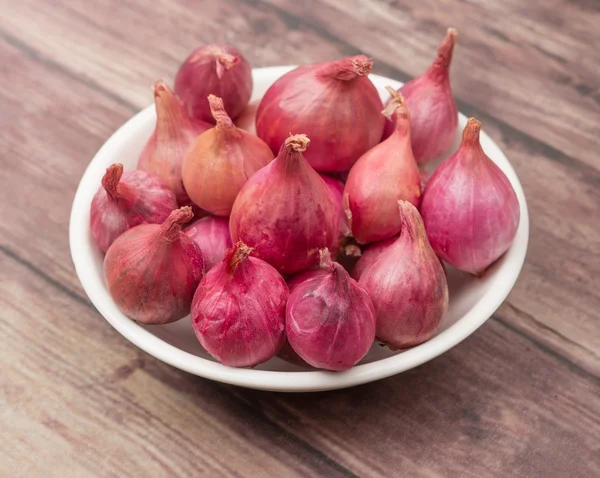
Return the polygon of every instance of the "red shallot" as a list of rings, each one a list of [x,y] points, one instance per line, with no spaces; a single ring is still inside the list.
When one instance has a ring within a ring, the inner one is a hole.
[[[457,36],[457,31],[453,28],[449,28],[445,37],[438,50],[438,55],[434,62],[424,74],[408,82],[399,90],[404,96],[411,117],[412,131],[412,150],[418,163],[423,163],[436,158],[446,151],[452,144],[457,135],[458,123],[458,111],[452,93],[449,77],[449,72],[453,51]],[[385,137],[393,132],[393,122],[387,122]]]
[[[366,290],[353,279],[348,274],[340,264],[332,261],[328,249],[321,251],[321,267],[326,273],[304,281],[295,287],[289,298],[286,311],[286,330],[288,341],[296,353],[310,365],[332,371],[342,371],[350,368],[363,358],[370,348],[375,337],[375,310]]]
[[[484,152],[479,141],[481,123],[474,118],[470,118],[464,130],[461,144],[456,153],[442,163],[430,178],[425,189],[421,209],[429,241],[438,255],[455,268],[475,274],[480,273],[498,259],[510,246],[515,236],[519,224],[520,212],[518,199],[507,177],[502,171]]]
[[[398,239],[398,236],[394,236],[382,241],[370,244],[362,251],[360,258],[352,270],[351,276],[358,281],[363,273],[377,260],[386,249]]]
[[[143,150],[138,161],[138,168],[158,176],[175,194],[180,206],[189,205],[189,200],[183,185],[181,171],[184,155],[186,151],[198,135],[210,128],[210,124],[191,119],[177,98],[164,82],[159,81],[154,84],[154,94],[156,109],[156,126],[154,131]]]
[[[208,271],[215,265],[221,262],[225,256],[226,250],[232,247],[232,243],[229,231],[229,222],[228,218],[212,216],[208,216],[197,220],[190,224],[184,231],[189,236],[196,242],[202,251],[205,263],[205,270]]]
[[[290,133],[304,132],[311,138],[312,144],[306,155],[306,160],[319,172],[339,172],[348,170],[361,155],[381,141],[385,119],[381,115],[382,104],[378,92],[368,77],[373,63],[363,54],[333,62],[311,64],[299,67],[281,77],[268,90],[260,103],[256,117],[257,134],[276,152]]]
[[[273,160],[273,155],[269,147],[259,138],[235,126],[225,110],[222,99],[209,94],[209,102],[216,126],[200,135],[188,150],[183,161],[182,174],[183,184],[191,200],[201,208],[213,214],[221,216],[229,216],[235,199],[242,187],[250,176]]]
[[[407,201],[399,201],[400,213],[402,220],[402,230],[399,238],[384,251],[375,262],[362,273],[359,283],[366,289],[374,304],[377,318],[377,338],[388,345],[392,350],[404,349],[421,344],[435,335],[444,321],[448,310],[448,288],[446,278],[440,262],[429,244],[421,216],[415,207]]]
[[[346,213],[354,237],[361,244],[384,240],[400,232],[402,220],[398,212],[398,200],[406,200],[419,207],[421,195],[419,171],[411,149],[411,124],[408,111],[401,94],[394,91],[391,87],[387,87],[393,98],[384,111],[384,115],[395,118],[395,130],[391,136],[364,154],[351,169],[345,186],[344,195]]]
[[[225,107],[231,118],[235,119],[244,109],[247,105],[251,96],[253,85],[251,66],[236,48],[230,45],[210,44],[201,47],[193,51],[179,68],[175,81],[175,91],[186,107],[190,116],[199,120],[210,122],[214,122],[207,98],[208,94],[213,94],[223,99]]]
[[[177,208],[177,204],[174,193],[154,176],[143,171],[136,170],[123,173],[123,164],[116,163],[108,167],[102,181],[102,185],[93,198],[90,210],[90,226],[92,235],[102,252],[106,252],[117,237],[127,230],[143,223],[161,223],[167,218],[171,211]]]
[[[194,296],[191,315],[193,328],[198,339],[204,348],[216,359],[226,365],[238,367],[249,367],[265,362],[278,352],[285,340],[285,309],[289,292],[284,280],[272,266],[260,259],[250,256],[252,249],[239,241],[228,251],[224,260],[209,271],[200,283]]]
[[[266,261],[283,274],[292,274],[317,264],[319,260],[318,249],[332,247],[338,237],[338,213],[331,194],[324,181],[311,167],[302,155],[309,143],[307,135],[299,134],[286,139],[277,157],[269,164],[251,177],[246,183],[235,200],[230,219],[230,231],[233,242],[242,241],[254,248],[254,255]]]
[[[195,242],[181,231],[181,226],[193,218],[193,213],[191,207],[183,207],[172,212],[162,224],[143,224],[130,229],[116,239],[108,250],[104,262],[104,270],[109,291],[118,307],[130,318],[148,324],[164,324],[180,319],[189,313],[194,292],[204,273],[204,262],[201,250]]]

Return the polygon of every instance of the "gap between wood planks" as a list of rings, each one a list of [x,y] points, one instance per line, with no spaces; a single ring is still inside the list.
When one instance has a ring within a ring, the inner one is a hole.
[[[492,318],[510,331],[523,338],[532,344],[540,351],[548,355],[561,362],[571,370],[577,373],[584,378],[600,384],[600,377],[580,366],[565,356],[528,334],[509,323],[501,316],[497,313],[493,313]],[[46,273],[28,261],[22,258],[16,253],[6,246],[0,244],[0,251],[6,256],[20,264],[55,288],[99,315],[100,314],[92,303],[86,298],[80,295]],[[512,308],[514,308],[511,303],[505,302]]]

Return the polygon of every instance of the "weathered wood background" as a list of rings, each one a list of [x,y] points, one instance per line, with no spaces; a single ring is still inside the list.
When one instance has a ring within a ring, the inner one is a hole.
[[[236,0],[139,2],[132,0],[0,0],[0,203],[0,362],[0,475],[8,477],[66,476],[286,476],[600,477],[600,3],[596,0],[525,2],[518,0],[397,0]],[[459,28],[459,41],[451,76],[461,111],[479,118],[513,163],[525,188],[531,215],[531,239],[526,265],[509,299],[483,328],[450,352],[425,365],[389,379],[348,390],[310,395],[289,395],[251,391],[213,383],[173,369],[133,347],[103,320],[84,294],[71,263],[67,241],[70,206],[78,181],[94,153],[114,130],[151,101],[150,86],[158,77],[171,81],[178,65],[194,46],[214,41],[237,44],[254,66],[314,62],[362,52],[374,58],[376,72],[404,80],[424,71],[448,25]]]

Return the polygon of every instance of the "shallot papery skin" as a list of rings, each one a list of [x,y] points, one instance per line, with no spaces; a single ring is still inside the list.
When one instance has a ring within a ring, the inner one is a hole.
[[[377,338],[394,350],[406,349],[420,344],[432,338],[440,328],[446,318],[449,302],[447,281],[440,262],[429,244],[421,216],[415,207],[407,201],[399,201],[400,213],[403,219],[402,230],[398,239],[384,250],[377,260],[362,273],[359,282],[367,291],[375,307],[377,320]]]
[[[191,238],[181,231],[182,226],[194,217],[191,207],[183,207],[173,211],[161,225],[153,224],[140,225],[128,230],[115,241],[108,250],[104,262],[104,268],[106,280],[110,294],[121,311],[130,318],[146,324],[165,324],[181,319],[189,313],[194,293],[204,273],[204,262],[201,250]]]
[[[388,86],[388,88],[394,99],[384,110],[384,115],[395,118],[395,130],[391,136],[364,154],[352,168],[346,182],[344,193],[344,206],[352,234],[359,243],[363,244],[383,240],[399,233],[401,226],[401,218],[398,212],[398,200],[408,200],[418,208],[421,198],[419,170],[411,149],[411,124],[408,111],[401,95]]]
[[[307,269],[319,262],[319,249],[333,247],[338,237],[338,229],[339,217],[331,193],[322,178],[315,172],[302,155],[309,143],[308,137],[303,134],[287,137],[276,158],[247,181],[235,201],[230,218],[230,229],[232,242],[242,241],[254,249],[254,255],[266,261],[277,269],[280,273],[288,275]]]
[[[182,168],[182,177],[185,190],[193,202],[203,209],[215,215],[229,216],[235,199],[242,187],[250,176],[273,160],[273,154],[268,146],[258,137],[236,127],[225,111],[223,101],[214,95],[209,95],[209,102],[216,126],[200,135],[190,147],[185,155]]]
[[[154,94],[157,119],[155,129],[145,146],[138,161],[138,168],[158,176],[175,194],[180,206],[190,205],[190,200],[184,189],[181,170],[185,153],[197,136],[213,126],[211,124],[194,120],[190,118],[177,97],[173,93],[164,82],[159,81],[154,84]]]
[[[351,277],[358,281],[363,273],[376,261],[387,248],[397,240],[399,236],[394,236],[382,241],[370,244],[362,251],[360,258],[352,270]]]
[[[123,164],[117,163],[110,166],[102,179],[102,185],[93,198],[90,209],[90,227],[93,238],[102,252],[106,252],[112,243],[125,231],[135,226],[145,223],[162,223],[177,206],[176,198],[173,192],[156,177],[143,171],[136,170],[123,173]]]
[[[398,90],[403,94],[411,117],[412,131],[412,149],[417,163],[424,163],[436,158],[448,150],[456,137],[458,129],[458,112],[452,93],[449,76],[449,72],[453,51],[457,36],[457,31],[453,28],[449,28],[445,37],[438,50],[438,55],[434,62],[424,74],[406,83]],[[393,122],[387,121],[384,138],[393,132]]]
[[[319,174],[328,187],[332,195],[339,217],[339,244],[341,244],[345,238],[351,235],[351,232],[346,219],[346,216],[343,205],[343,201],[344,183],[338,179],[337,179],[325,174]]]
[[[381,141],[385,119],[381,116],[382,102],[376,89],[368,77],[373,63],[363,54],[333,62],[312,64],[298,67],[280,78],[267,91],[259,106],[256,117],[257,134],[276,152],[290,133],[305,132],[311,139],[311,147],[306,153],[305,158],[315,170],[322,172],[339,172],[348,170],[361,155]]]
[[[438,167],[429,180],[424,192],[421,211],[431,246],[443,260],[458,269],[475,274],[482,272],[508,250],[516,234],[520,217],[519,202],[510,182],[504,173],[484,152],[479,141],[481,123],[474,118],[470,118],[463,132],[462,142],[458,150]]]
[[[299,273],[287,278],[286,282],[288,286],[290,295],[298,285],[307,280],[318,276],[327,275],[328,272],[320,268],[310,269]],[[286,340],[280,350],[276,355],[283,360],[296,365],[307,367],[311,367],[296,353],[287,340]]]
[[[286,312],[286,332],[289,343],[297,354],[305,361],[312,366],[332,371],[341,371],[349,369],[361,360],[369,350],[375,338],[375,311],[372,301],[364,288],[351,278],[341,265],[332,261],[328,251],[324,249],[321,253],[321,267],[328,274],[315,276],[297,285],[289,297]]]
[[[313,269],[305,270],[287,278],[286,282],[288,287],[291,294],[297,286],[303,282],[314,277],[323,276],[327,274],[326,270],[319,268],[315,268]]]
[[[219,263],[224,259],[226,251],[232,247],[232,243],[229,231],[229,219],[227,218],[212,216],[208,216],[197,220],[190,224],[184,231],[188,236],[192,238],[201,249],[204,259],[206,271],[210,270],[213,266]]]
[[[285,340],[285,308],[289,293],[287,285],[279,273],[263,260],[250,256],[252,249],[239,241],[228,251],[224,260],[209,271],[200,283],[194,296],[191,315],[193,328],[198,339],[207,352],[217,360],[226,365],[238,367],[250,367],[267,361],[279,351]]]
[[[245,109],[251,96],[253,86],[252,71],[250,64],[234,46],[221,44],[209,44],[192,51],[180,67],[175,78],[175,91],[186,107],[190,116],[199,120],[210,122],[214,122],[207,97],[210,93],[221,98],[230,117],[234,119]]]

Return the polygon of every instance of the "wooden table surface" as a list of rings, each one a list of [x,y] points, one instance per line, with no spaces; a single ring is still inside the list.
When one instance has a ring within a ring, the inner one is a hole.
[[[447,476],[600,477],[600,71],[600,3],[596,0],[556,0],[525,2],[518,0],[364,0],[360,1],[238,0],[137,2],[133,0],[0,0],[1,135],[0,356],[0,477],[164,476],[367,477]],[[106,323],[88,300],[74,272],[68,245],[68,220],[75,189],[92,156],[114,130],[151,101],[150,85],[159,77],[171,82],[178,65],[192,48],[204,43],[223,42],[238,45],[254,67],[304,63],[363,53],[374,58],[375,72],[403,80],[425,71],[447,26],[458,27],[459,37],[451,78],[460,110],[483,121],[485,129],[505,151],[524,185],[531,216],[531,236],[526,265],[508,300],[480,330],[443,356],[399,376],[347,390],[313,394],[283,394],[252,391],[211,382],[171,368],[137,349]]]

